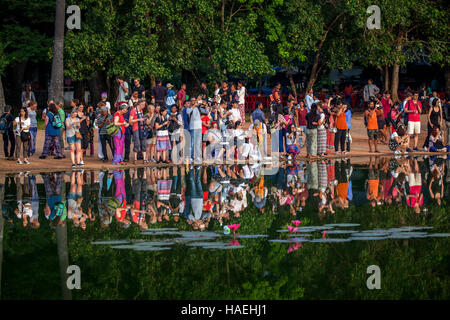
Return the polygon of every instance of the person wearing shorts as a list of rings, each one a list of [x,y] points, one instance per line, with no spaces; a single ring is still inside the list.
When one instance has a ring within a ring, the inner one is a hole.
[[[422,106],[420,101],[418,100],[419,96],[418,92],[415,92],[412,99],[407,102],[405,106],[405,112],[408,116],[408,135],[414,135],[414,146],[413,150],[418,152],[418,140],[421,128],[420,115],[422,111]]]
[[[147,129],[144,122],[145,120],[143,113],[145,106],[146,101],[142,99],[135,103],[133,108],[130,113],[130,119],[129,121],[132,126],[132,135],[134,144],[133,148],[134,154],[134,164],[138,163],[137,162],[137,157],[139,152],[142,152],[143,158],[143,162],[144,164],[148,163],[147,156],[147,135],[148,137]]]
[[[369,152],[373,153],[374,152],[379,152],[377,148],[378,131],[377,112],[374,101],[372,99],[369,103],[369,107],[365,112],[365,116],[367,120],[367,132],[368,136]]]

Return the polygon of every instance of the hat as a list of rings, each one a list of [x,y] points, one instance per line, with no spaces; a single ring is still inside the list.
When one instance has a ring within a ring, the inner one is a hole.
[[[174,87],[173,86],[171,83],[168,83],[167,82],[166,87],[170,89]]]
[[[260,125],[260,121],[261,120],[258,119],[254,120],[254,124],[255,126],[259,126]]]
[[[102,92],[101,95],[101,97],[107,97],[107,93],[106,92]]]

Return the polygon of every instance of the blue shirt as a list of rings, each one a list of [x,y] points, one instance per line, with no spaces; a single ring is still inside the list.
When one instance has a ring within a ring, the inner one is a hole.
[[[305,99],[306,101],[306,106],[309,113],[311,106],[312,105],[314,101],[313,99],[313,95],[311,95],[307,94]]]
[[[348,130],[352,129],[351,128],[351,112],[348,108],[345,113],[346,115],[346,121]]]
[[[130,116],[131,108],[129,108],[127,113],[125,114],[124,115],[124,119],[126,122],[130,122],[129,121]],[[132,125],[131,125],[127,127],[125,129],[125,134],[132,135]]]
[[[48,122],[45,131],[45,133],[50,136],[59,136],[60,134],[60,128],[55,128],[52,123],[53,123],[53,121],[54,115],[50,112],[49,112],[46,114],[48,118]]]
[[[189,131],[190,130],[189,123],[189,118],[187,112],[187,108],[183,108],[182,111],[182,115],[184,127],[184,129]]]
[[[260,122],[264,122],[265,120],[265,116],[263,111],[258,108],[254,110],[252,114],[252,119],[254,123],[255,120],[259,120]]]

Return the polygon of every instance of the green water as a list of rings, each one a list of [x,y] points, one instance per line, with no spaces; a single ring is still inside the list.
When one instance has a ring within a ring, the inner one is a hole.
[[[227,167],[189,168],[145,169],[103,172],[83,172],[2,176],[0,182],[3,211],[3,233],[1,271],[1,299],[171,299],[450,299],[449,174],[446,161],[438,159],[399,160],[381,159],[364,166],[351,165],[350,161],[286,165],[273,175],[263,175],[259,168]],[[133,208],[145,209],[155,205],[156,216],[141,214],[141,228],[131,219],[130,227],[126,228],[114,216],[108,225],[109,217],[101,205],[114,198],[125,201]],[[68,200],[69,216],[63,222],[47,219],[47,205],[57,200]],[[33,215],[38,215],[39,227],[27,225],[14,213],[18,200],[31,204]],[[65,269],[70,265],[78,265],[81,272],[81,289],[67,290]],[[366,283],[368,277],[367,268],[372,265],[379,265],[381,289],[368,290]],[[407,201],[420,175],[420,193],[423,201],[417,214]],[[180,213],[178,220],[164,206],[174,207],[185,202],[188,209]],[[227,210],[230,218],[208,216],[208,202],[213,210]],[[369,201],[373,183],[377,182],[388,189],[376,188],[379,195],[375,201]],[[86,213],[85,229],[72,218],[82,212]],[[224,235],[224,225],[240,224],[235,233]],[[293,226],[292,220],[302,220],[298,230],[289,233],[287,225]],[[258,194],[258,185],[267,201],[255,201],[253,194]],[[204,196],[203,210],[194,209],[200,195]],[[164,184],[171,184],[169,200],[164,199]],[[338,201],[345,190],[349,205]],[[433,194],[442,192],[442,199],[439,203]],[[293,194],[292,204],[283,202]],[[198,222],[188,223],[192,218]]]

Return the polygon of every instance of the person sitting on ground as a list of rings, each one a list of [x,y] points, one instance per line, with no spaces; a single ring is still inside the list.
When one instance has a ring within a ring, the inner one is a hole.
[[[409,142],[410,136],[406,134],[406,130],[404,126],[399,126],[396,131],[393,132],[390,138],[389,143],[389,149],[395,152],[396,154],[402,152],[400,151],[407,152],[405,151],[410,152],[409,146]]]
[[[429,151],[432,152],[450,152],[450,147],[449,145],[445,145],[443,144],[443,140],[440,129],[437,127],[435,127],[432,132],[429,139]]]

